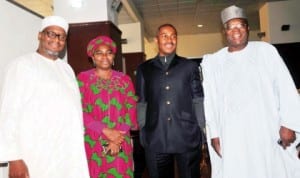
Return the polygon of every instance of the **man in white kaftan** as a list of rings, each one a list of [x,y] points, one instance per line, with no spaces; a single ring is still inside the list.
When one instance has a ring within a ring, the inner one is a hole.
[[[212,167],[212,178],[300,178],[300,161],[297,157],[295,145],[300,142],[295,141],[295,133],[300,132],[300,104],[297,91],[288,70],[283,62],[276,49],[270,44],[263,42],[248,42],[248,36],[249,32],[248,23],[243,13],[238,14],[243,10],[234,6],[222,12],[222,17],[228,46],[211,55],[205,55],[202,63],[204,83],[205,102],[205,110],[208,132],[208,138],[213,142],[209,149]],[[278,139],[282,139],[283,145],[277,143]]]
[[[42,23],[42,27],[39,33],[40,46],[37,52],[25,55],[16,59],[8,66],[3,86],[0,108],[0,161],[9,161],[9,173],[11,177],[50,178],[89,178],[87,162],[85,155],[83,131],[83,123],[79,89],[75,77],[74,72],[68,64],[57,57],[57,55],[64,47],[68,24],[60,17],[55,16],[45,17]]]

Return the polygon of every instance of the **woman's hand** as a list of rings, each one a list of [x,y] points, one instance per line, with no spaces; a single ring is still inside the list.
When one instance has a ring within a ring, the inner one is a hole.
[[[121,150],[120,148],[121,148],[119,144],[116,144],[112,142],[110,142],[107,147],[107,154],[108,154],[112,156],[114,156],[118,155]]]
[[[120,144],[124,141],[125,135],[124,137],[125,132],[113,129],[108,128],[104,128],[103,130],[103,134],[107,137],[109,142],[112,143],[116,144],[117,145],[122,145]]]

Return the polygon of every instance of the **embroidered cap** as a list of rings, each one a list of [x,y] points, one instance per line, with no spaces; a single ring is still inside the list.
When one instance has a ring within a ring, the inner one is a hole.
[[[233,5],[231,6],[230,6],[222,10],[221,15],[221,19],[223,24],[224,24],[228,21],[232,19],[238,18],[247,19],[246,15],[243,9],[238,7],[234,5]]]
[[[69,26],[66,20],[63,18],[59,16],[49,16],[45,17],[42,21],[42,24],[40,30],[41,31],[42,31],[46,28],[50,26],[58,26],[64,29],[66,34],[68,32],[68,28]]]

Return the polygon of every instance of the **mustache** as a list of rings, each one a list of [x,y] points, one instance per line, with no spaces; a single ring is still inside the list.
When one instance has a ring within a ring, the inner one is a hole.
[[[176,44],[172,42],[168,42],[163,45],[174,45]]]

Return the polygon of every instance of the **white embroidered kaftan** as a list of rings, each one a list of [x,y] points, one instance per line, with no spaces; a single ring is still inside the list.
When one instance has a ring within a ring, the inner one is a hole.
[[[296,131],[300,132],[300,104],[297,91],[288,70],[274,47],[264,42],[250,42],[243,50],[230,53],[227,47],[222,49],[214,54],[204,56],[202,67],[203,67],[205,99],[205,110],[208,132],[208,142],[210,146],[210,138],[219,137],[221,146],[222,158],[218,157],[212,147],[209,148],[212,165],[212,178],[299,178],[300,162],[296,157],[295,144],[285,150],[277,144],[280,126],[284,126]]]
[[[54,61],[46,58],[37,53],[32,53],[19,58],[9,65],[3,85],[2,96],[0,106],[0,162],[5,161],[23,159],[27,165],[29,170],[30,178],[89,178],[87,162],[85,156],[83,130],[83,123],[79,89],[73,72],[70,66],[62,60],[58,59]]]

